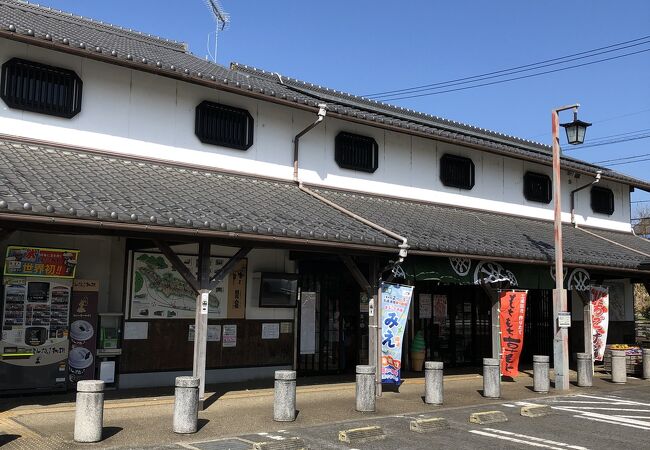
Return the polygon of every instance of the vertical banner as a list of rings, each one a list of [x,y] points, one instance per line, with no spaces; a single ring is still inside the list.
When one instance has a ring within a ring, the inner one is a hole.
[[[500,362],[502,375],[513,377],[517,376],[519,372],[518,369],[519,360],[523,347],[524,331],[527,291],[501,291],[499,295],[500,307],[501,352],[501,360]]]
[[[404,286],[385,283],[381,282],[382,325],[382,382],[400,384],[400,376],[402,348],[403,336],[407,321],[413,290],[413,286]]]
[[[607,287],[599,286],[590,286],[590,301],[591,325],[593,348],[593,353],[594,361],[603,361],[607,338],[609,315],[609,292]]]
[[[70,337],[71,347],[68,358],[69,372],[69,380],[72,386],[76,386],[77,381],[95,379],[95,365],[97,330],[97,318],[99,287],[98,282],[91,280],[75,280],[73,284],[72,293],[70,301]]]

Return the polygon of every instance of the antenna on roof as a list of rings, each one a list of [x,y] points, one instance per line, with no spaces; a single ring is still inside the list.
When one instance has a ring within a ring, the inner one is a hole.
[[[208,33],[207,44],[208,57],[215,63],[217,62],[218,34],[229,26],[230,22],[230,16],[223,8],[218,0],[203,0],[212,14],[216,23],[216,26],[214,34],[214,53],[211,52],[210,45],[210,37],[212,33]]]

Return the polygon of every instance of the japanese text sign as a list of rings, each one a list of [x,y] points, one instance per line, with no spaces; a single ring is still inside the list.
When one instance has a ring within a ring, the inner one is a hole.
[[[500,303],[501,354],[501,373],[506,376],[513,377],[518,375],[518,368],[519,360],[523,347],[527,291],[501,291],[499,299]]]
[[[62,278],[74,278],[79,251],[75,250],[40,248],[13,246],[9,246],[7,250],[4,269],[4,275],[21,276],[53,277]]]
[[[381,288],[382,322],[381,326],[382,334],[382,382],[400,384],[400,376],[403,336],[407,321],[409,309],[413,292],[413,287],[382,283]]]

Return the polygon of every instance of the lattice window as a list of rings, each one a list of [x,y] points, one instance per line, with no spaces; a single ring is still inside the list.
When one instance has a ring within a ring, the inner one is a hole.
[[[215,103],[205,101],[196,106],[195,133],[201,142],[208,144],[217,145],[242,150],[246,150],[252,146],[253,142],[253,127],[254,123],[253,118],[247,110]]]
[[[336,137],[335,142],[335,159],[339,167],[349,169],[373,173],[378,167],[378,144],[373,138],[344,132],[340,132]]]

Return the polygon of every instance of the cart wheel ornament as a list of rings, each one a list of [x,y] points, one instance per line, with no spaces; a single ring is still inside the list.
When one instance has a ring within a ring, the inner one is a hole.
[[[554,279],[554,282],[556,278],[555,275],[556,271],[555,266],[551,266],[550,269],[550,275],[553,281]],[[567,276],[568,272],[568,270],[565,266],[563,269],[563,280],[565,280]]]
[[[590,287],[590,275],[585,269],[579,268],[574,269],[569,277],[567,285],[567,289],[571,290],[574,289],[578,291],[588,291]]]
[[[507,281],[516,286],[516,279],[512,273],[512,272],[507,271],[499,264],[495,262],[486,261],[480,261],[477,265],[474,272],[474,284],[493,283]]]
[[[471,266],[471,259],[467,258],[455,257],[450,257],[449,259],[451,267],[457,275],[461,276],[465,276],[469,273]]]

